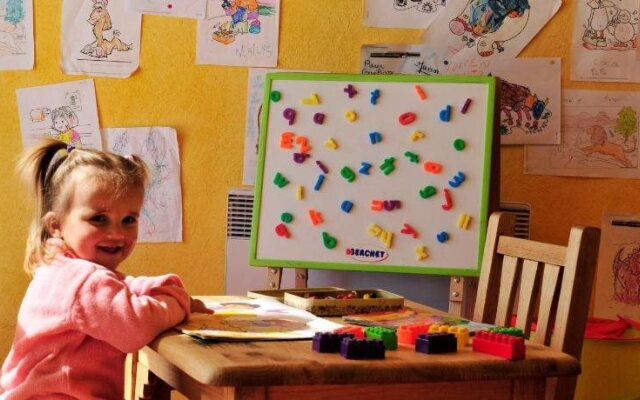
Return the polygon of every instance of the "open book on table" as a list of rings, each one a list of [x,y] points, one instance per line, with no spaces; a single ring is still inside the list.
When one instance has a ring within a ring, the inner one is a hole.
[[[395,329],[402,325],[408,325],[422,323],[452,325],[461,325],[467,327],[470,333],[480,330],[485,330],[495,327],[495,325],[471,321],[460,317],[446,316],[448,315],[434,313],[426,310],[419,310],[407,307],[404,307],[397,310],[377,312],[361,314],[346,315],[342,317],[345,323],[368,326],[377,326]]]
[[[187,322],[180,324],[175,328],[183,333],[203,339],[232,340],[272,340],[311,339],[316,332],[332,331],[343,325],[316,316],[308,312],[285,305],[275,300],[261,299],[236,300],[216,302],[206,302],[207,307],[214,310],[214,314],[193,314]]]

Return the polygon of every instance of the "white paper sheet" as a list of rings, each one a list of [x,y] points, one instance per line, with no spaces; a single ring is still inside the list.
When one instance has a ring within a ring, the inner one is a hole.
[[[363,45],[361,49],[361,74],[375,74],[379,75],[392,74],[436,75],[440,73],[438,67],[440,63],[437,55],[431,47],[424,45]]]
[[[78,147],[102,149],[102,145],[98,117],[94,84],[93,80],[89,79],[57,84],[20,89],[16,90],[20,122],[24,149],[31,147],[42,137],[52,137]]]
[[[636,204],[635,211],[619,211],[619,204],[610,204],[611,209],[606,209],[603,214],[596,283],[594,315],[598,317],[615,319],[619,315],[636,320],[640,320],[640,210]]]
[[[64,0],[62,10],[61,55],[61,66],[64,73],[71,74],[82,74],[98,76],[125,78],[131,75],[139,67],[140,36],[141,28],[141,14],[129,9],[126,1],[102,0]]]
[[[208,19],[198,19],[196,53],[196,64],[208,64],[265,67],[277,67],[279,30],[280,0],[214,0],[209,0],[207,8]]]
[[[513,8],[508,10],[492,9],[489,0],[467,0],[448,5],[446,9],[423,35],[424,43],[432,47],[441,59],[444,67],[449,63],[461,63],[468,59],[479,58],[497,58],[504,59],[515,58],[520,52],[560,8],[561,0],[519,0],[511,2]]]
[[[138,242],[182,242],[182,201],[180,179],[180,163],[177,137],[175,129],[167,127],[136,127],[134,128],[110,128],[102,130],[106,149],[121,155],[136,154],[144,160],[150,172],[150,180],[147,188],[139,222]]]
[[[447,0],[364,0],[364,26],[395,28],[411,28],[424,29],[428,28],[438,15],[444,11],[447,6]]]
[[[132,10],[146,14],[152,14],[166,16],[198,18],[205,18],[206,14],[206,0],[131,0],[127,2]]]
[[[640,102],[640,92],[607,91],[564,90],[562,94],[562,109],[561,144],[556,146],[525,146],[524,170],[525,174],[627,178],[640,178],[640,171],[638,151],[638,113]]]
[[[32,0],[0,0],[0,70],[26,70],[33,69],[34,61],[33,11],[33,7]]]
[[[572,62],[571,75],[571,80],[587,81],[636,82],[640,81],[640,63],[636,58],[636,49],[638,26],[638,10],[640,2],[636,0],[577,0],[575,4],[575,14],[571,58]]]
[[[499,104],[500,110],[500,139],[502,145],[539,144],[548,144],[555,145],[560,144],[561,116],[561,58],[519,58],[511,60],[493,60],[487,68],[488,73],[501,79]]]

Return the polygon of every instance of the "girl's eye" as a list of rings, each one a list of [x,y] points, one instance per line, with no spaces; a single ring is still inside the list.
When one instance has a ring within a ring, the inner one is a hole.
[[[106,216],[102,215],[96,215],[92,217],[91,217],[90,221],[97,223],[103,223],[107,221],[107,220]]]
[[[133,216],[128,216],[124,218],[123,221],[126,224],[135,224],[137,222],[137,218]]]

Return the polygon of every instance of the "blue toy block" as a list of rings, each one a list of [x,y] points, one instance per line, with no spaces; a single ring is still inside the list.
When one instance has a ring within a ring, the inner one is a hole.
[[[377,339],[358,339],[344,338],[341,343],[340,352],[343,357],[347,359],[385,359],[385,350],[384,341]]]
[[[415,351],[428,354],[437,354],[453,352],[457,352],[457,340],[454,334],[450,333],[429,333],[427,334],[419,335],[416,340]]]

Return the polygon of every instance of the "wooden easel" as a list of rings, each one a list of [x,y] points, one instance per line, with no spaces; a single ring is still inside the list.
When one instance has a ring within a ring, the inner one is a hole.
[[[472,317],[477,290],[478,278],[472,277],[466,277],[452,276],[450,280],[448,313],[469,319]],[[499,103],[500,81],[498,80],[496,86],[496,95],[494,115],[494,128],[492,146],[492,154],[490,178],[488,213],[490,214],[495,211],[499,210],[500,196],[500,136],[499,132],[500,114]],[[268,267],[268,274],[267,287],[271,290],[280,289],[282,276],[282,267]],[[295,268],[295,288],[306,288],[308,280],[308,270]]]

